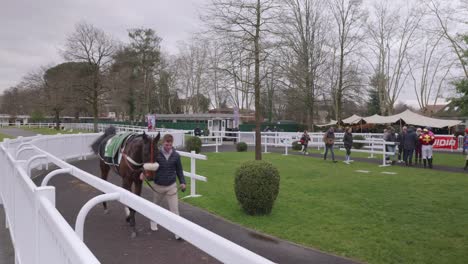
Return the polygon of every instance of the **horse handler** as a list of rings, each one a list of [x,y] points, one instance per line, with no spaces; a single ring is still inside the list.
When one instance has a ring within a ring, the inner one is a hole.
[[[160,164],[154,180],[155,185],[153,199],[154,203],[161,206],[165,198],[169,206],[169,210],[175,214],[179,215],[178,200],[178,190],[176,180],[177,177],[180,184],[180,188],[183,192],[186,189],[185,178],[183,174],[183,170],[180,156],[173,147],[173,136],[169,134],[163,135],[163,137],[161,150],[155,160]],[[151,221],[151,230],[155,231],[159,229],[156,222]],[[140,179],[144,180],[145,175],[140,173]],[[176,240],[181,238],[175,234]]]

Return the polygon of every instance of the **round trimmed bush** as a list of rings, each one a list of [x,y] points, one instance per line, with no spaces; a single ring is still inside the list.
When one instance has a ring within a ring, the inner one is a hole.
[[[188,137],[185,142],[185,148],[187,152],[195,151],[196,153],[200,153],[202,144],[201,139],[198,137],[192,136],[194,137]]]
[[[302,148],[302,146],[299,141],[293,141],[292,144],[292,149],[295,150],[301,150]]]
[[[242,208],[248,215],[262,215],[269,214],[278,195],[279,191],[280,176],[278,170],[269,162],[255,160],[246,162],[237,169],[235,175],[235,191],[236,197]]]
[[[244,142],[240,142],[236,144],[236,148],[238,152],[243,152],[247,151],[248,145]]]
[[[355,142],[357,143],[353,143],[352,147],[355,149],[361,149],[364,145],[364,143],[359,143]],[[355,135],[357,136],[353,136],[353,140],[365,140],[365,138],[364,137],[360,135]]]

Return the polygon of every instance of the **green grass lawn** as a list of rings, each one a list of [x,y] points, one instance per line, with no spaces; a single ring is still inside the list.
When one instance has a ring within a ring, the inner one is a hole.
[[[283,239],[368,263],[466,263],[468,258],[468,174],[444,173],[427,169],[407,168],[399,166],[380,168],[374,164],[356,162],[351,165],[296,155],[264,154],[263,159],[272,163],[279,169],[281,177],[280,193],[270,216],[249,216],[242,212],[236,200],[233,186],[235,169],[243,162],[254,159],[254,153],[225,152],[227,153],[207,153],[208,161],[197,161],[197,174],[208,177],[208,183],[197,181],[197,193],[202,194],[200,198],[189,198],[184,201],[207,210],[236,223]],[[189,170],[189,160],[184,158],[184,167]],[[381,174],[385,171],[398,173],[394,175]],[[370,173],[360,173],[355,170],[368,170]],[[181,195],[187,195],[190,189]]]
[[[11,136],[0,133],[0,142],[1,142],[6,138],[13,138]]]
[[[57,130],[49,128],[35,128],[21,127],[21,129],[28,131],[34,132],[38,134],[45,135],[54,135],[59,133],[62,134],[76,134],[81,132],[82,133],[92,133],[92,132],[84,130],[76,130],[74,129],[73,131],[67,130]]]
[[[433,152],[434,166],[440,165],[454,167],[463,167],[465,163],[465,155],[462,155],[460,151],[458,154],[453,154],[441,152]],[[351,156],[354,157],[366,158],[370,156],[370,153],[354,152],[352,148],[351,152]],[[338,160],[344,160],[345,152],[344,150],[335,149],[335,154]],[[314,148],[308,148],[308,153],[322,153],[325,151],[322,149],[318,151],[316,147]],[[374,159],[382,161],[382,155],[378,154],[374,154]],[[331,159],[331,154],[329,153],[327,158]],[[413,154],[413,163],[415,158]]]

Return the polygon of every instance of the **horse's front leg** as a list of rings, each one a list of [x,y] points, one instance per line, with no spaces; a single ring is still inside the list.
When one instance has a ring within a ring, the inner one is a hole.
[[[135,210],[131,208],[126,207],[126,213],[127,215],[126,220],[129,224],[132,229],[132,235],[131,233],[132,238],[136,237],[137,233],[136,227],[135,216]],[[128,176],[123,178],[123,183],[122,187],[127,190],[132,192],[131,187],[134,182],[131,175]]]
[[[110,170],[110,166],[106,164],[101,160],[100,161],[101,179],[107,181],[108,175]],[[104,214],[106,214],[108,213],[107,202],[103,202]]]

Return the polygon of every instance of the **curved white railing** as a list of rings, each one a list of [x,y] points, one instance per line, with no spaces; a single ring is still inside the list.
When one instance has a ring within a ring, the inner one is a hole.
[[[129,207],[133,208],[139,213],[156,222],[212,256],[225,263],[273,263],[268,260],[219,236],[128,191],[88,173],[64,161],[68,159],[84,158],[90,154],[89,145],[101,134],[72,134],[74,135],[42,136],[4,141],[0,147],[0,165],[5,169],[5,173],[0,176],[0,200],[4,205],[12,239],[15,249],[15,255],[18,263],[100,263],[75,232],[82,233],[83,226],[77,226],[75,231],[68,224],[60,214],[55,207],[55,187],[42,186],[38,188],[32,181],[30,168],[34,168],[43,164],[53,164],[60,169],[101,191],[105,194],[111,194],[112,198]],[[192,165],[191,171],[184,174],[199,179],[204,176],[195,175],[195,167]],[[77,223],[84,223],[82,212]],[[190,153],[184,153],[183,156],[190,156]],[[54,175],[47,177],[46,182]]]

